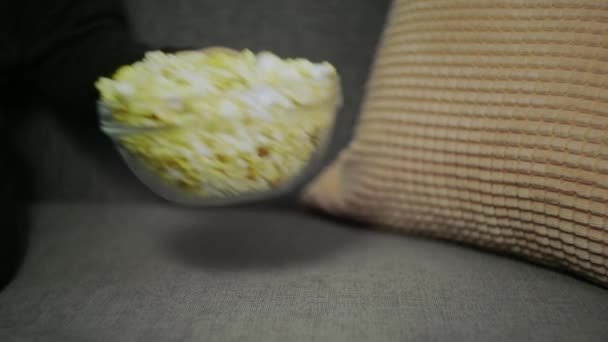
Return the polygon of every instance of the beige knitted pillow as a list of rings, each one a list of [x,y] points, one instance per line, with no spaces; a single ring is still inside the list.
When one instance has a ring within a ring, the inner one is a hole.
[[[305,196],[305,202],[331,213],[361,220],[384,228],[465,242],[527,257],[535,261],[571,270],[608,286],[608,0],[395,0],[375,62],[361,116],[353,140],[337,161],[312,184]]]

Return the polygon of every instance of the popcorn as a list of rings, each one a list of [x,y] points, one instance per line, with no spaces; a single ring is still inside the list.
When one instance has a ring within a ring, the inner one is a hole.
[[[255,54],[248,50],[209,49],[201,51],[188,51],[176,54],[167,54],[156,51],[147,53],[143,60],[121,68],[110,78],[100,78],[95,84],[100,93],[100,102],[110,112],[112,123],[133,131],[113,137],[121,146],[162,180],[180,190],[203,197],[227,197],[245,193],[268,191],[281,185],[298,175],[318,148],[319,136],[329,131],[341,99],[339,77],[334,67],[327,62],[315,63],[302,59],[282,59],[269,52]]]

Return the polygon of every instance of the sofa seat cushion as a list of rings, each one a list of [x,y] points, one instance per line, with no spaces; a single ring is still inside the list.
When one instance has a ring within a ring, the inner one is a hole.
[[[265,207],[205,211],[179,208],[158,204],[82,205],[70,204],[43,204],[31,208],[31,241],[25,263],[17,277],[0,295],[0,341],[367,341],[371,340],[444,341],[605,341],[608,336],[608,300],[604,289],[545,268],[451,244],[360,229],[294,210]]]

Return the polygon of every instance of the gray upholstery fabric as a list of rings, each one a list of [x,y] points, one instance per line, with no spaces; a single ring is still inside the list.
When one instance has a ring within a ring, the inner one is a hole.
[[[18,277],[0,296],[0,341],[407,341],[607,341],[608,296],[604,289],[547,269],[453,245],[357,229],[293,211],[263,208],[202,211],[154,205],[111,205],[41,205],[33,209],[34,236],[24,268]]]
[[[17,144],[32,174],[31,180],[36,202],[46,202],[64,201],[73,202],[135,202],[139,201],[150,202],[159,202],[161,201],[139,182],[120,158],[109,140],[104,137],[98,130],[84,127],[75,127],[66,125],[57,114],[44,108],[34,108],[20,121],[19,134]]]

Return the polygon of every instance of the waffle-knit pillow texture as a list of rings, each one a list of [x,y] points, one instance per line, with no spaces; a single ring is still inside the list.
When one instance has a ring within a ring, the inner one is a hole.
[[[309,188],[305,195],[305,202],[331,213],[360,220],[382,228],[464,242],[508,253],[574,272],[608,286],[608,0],[394,0],[375,60],[360,118],[352,141],[339,157]]]

